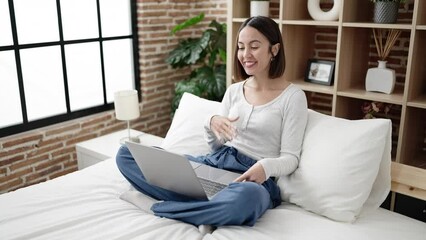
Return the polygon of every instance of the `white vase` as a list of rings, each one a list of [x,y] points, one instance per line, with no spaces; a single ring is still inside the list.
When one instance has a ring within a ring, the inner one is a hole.
[[[251,17],[258,16],[262,16],[269,17],[269,1],[256,1],[252,0],[251,2],[250,0],[250,13]]]
[[[326,11],[322,10],[320,6],[320,0],[308,0],[307,5],[309,14],[314,20],[321,21],[334,21],[339,19],[340,11],[342,4],[342,0],[334,0],[333,2],[333,6],[330,10]]]
[[[392,69],[386,68],[386,61],[378,61],[378,67],[368,69],[366,77],[365,88],[366,86],[366,91],[379,92],[390,94],[393,92],[396,78],[395,73],[396,72]]]

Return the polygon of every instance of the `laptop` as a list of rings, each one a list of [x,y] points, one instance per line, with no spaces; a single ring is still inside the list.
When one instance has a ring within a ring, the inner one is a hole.
[[[163,149],[155,147],[142,145],[141,144],[127,141],[126,145],[130,151],[141,171],[149,183],[156,186],[188,196],[195,199],[204,200],[210,200],[214,195],[236,179],[240,174],[229,171],[190,161],[185,156],[167,151]]]

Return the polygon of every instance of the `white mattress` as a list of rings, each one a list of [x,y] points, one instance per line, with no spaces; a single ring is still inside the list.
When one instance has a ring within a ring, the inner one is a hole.
[[[5,194],[0,195],[0,239],[4,240],[9,239],[218,239],[318,239],[343,239],[347,240],[374,239],[401,240],[399,239],[426,240],[426,224],[383,209],[362,217],[353,224],[348,224],[336,222],[303,210],[293,205],[285,204],[275,209],[269,211],[252,227],[231,226],[227,227],[221,227],[208,234],[201,234],[197,227],[177,221],[158,217],[145,213],[129,203],[119,199],[120,194],[129,189],[130,185],[122,176],[118,170],[113,159],[105,161],[77,172],[43,183]]]

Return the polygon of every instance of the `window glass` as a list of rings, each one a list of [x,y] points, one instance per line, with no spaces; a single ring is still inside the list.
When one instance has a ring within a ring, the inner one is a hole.
[[[58,41],[59,38],[58,22],[56,0],[20,0],[18,1],[14,1],[15,13],[17,28],[18,40],[19,44],[23,44],[34,43]]]
[[[114,92],[124,89],[137,89],[140,85],[134,64],[138,61],[137,46],[132,45],[137,41],[137,35],[132,33],[132,25],[136,23],[135,13],[136,0],[0,0],[0,109],[8,114],[0,114],[0,137],[6,136],[108,110],[113,108]]]
[[[6,0],[0,0],[0,46],[4,46],[11,45],[13,44],[13,40],[12,36],[10,18],[8,1]]]
[[[95,38],[99,37],[98,20],[97,15],[97,11],[96,0],[61,0],[60,4],[61,8],[62,23],[64,40],[86,39],[91,38]]]
[[[113,102],[114,98],[114,92],[120,90],[131,89],[135,89],[134,82],[134,73],[133,58],[132,39],[124,39],[120,40],[116,40],[106,41],[103,43],[104,53],[105,75],[107,95],[107,102]]]
[[[104,103],[102,77],[100,57],[100,46],[98,42],[94,42],[90,43],[74,44],[66,45],[65,47],[66,67],[67,71],[70,102],[71,111],[79,110],[85,108],[101,105]]]
[[[102,37],[120,36],[127,35],[131,35],[131,20],[130,1],[126,0],[100,0],[101,23],[102,33]]]
[[[1,82],[0,93],[0,108],[2,112],[0,119],[0,128],[11,125],[15,124],[22,123],[22,116],[21,105],[18,82],[16,70],[15,58],[14,51],[4,51],[0,53],[0,78]]]
[[[24,87],[28,119],[30,121],[65,113],[66,113],[66,104],[64,90],[64,83],[60,47],[58,46],[53,46],[49,47],[44,47],[24,49],[20,51]]]

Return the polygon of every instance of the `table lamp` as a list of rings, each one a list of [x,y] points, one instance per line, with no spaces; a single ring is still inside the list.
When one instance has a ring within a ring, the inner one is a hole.
[[[114,93],[114,105],[115,109],[116,119],[121,120],[127,121],[128,137],[122,138],[120,141],[121,145],[125,143],[125,141],[139,142],[139,137],[130,137],[130,120],[137,119],[140,115],[138,98],[138,94],[137,90],[123,90]]]

